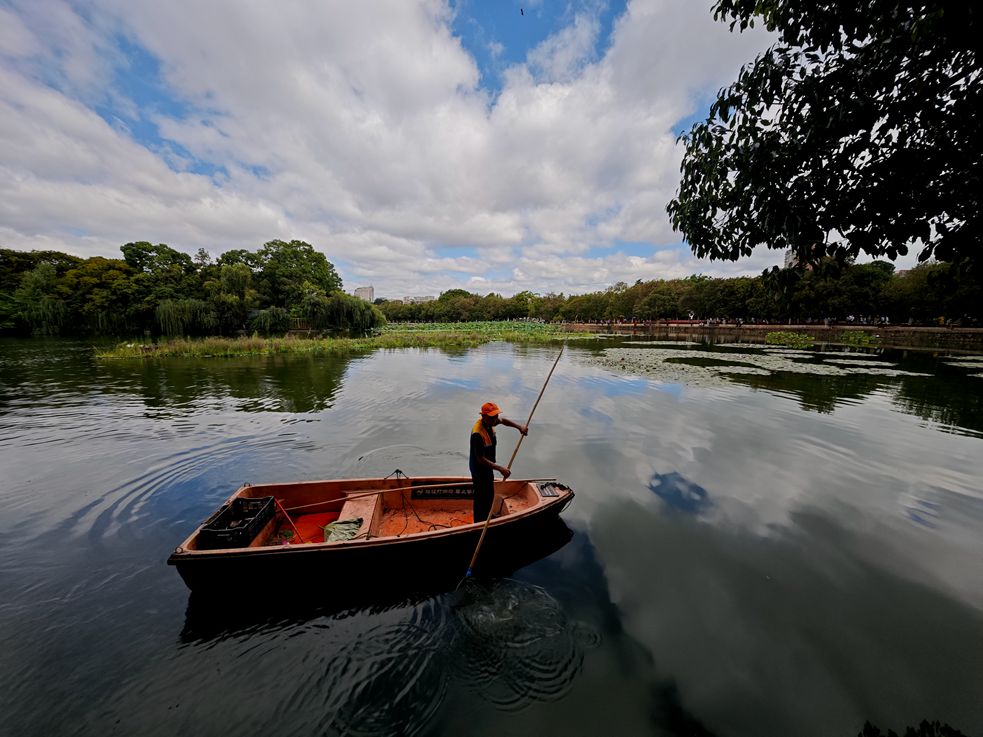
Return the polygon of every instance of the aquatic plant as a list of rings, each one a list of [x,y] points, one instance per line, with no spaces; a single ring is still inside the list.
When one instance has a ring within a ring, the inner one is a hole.
[[[808,348],[814,345],[813,338],[805,334],[792,331],[774,331],[766,334],[765,339],[765,343],[773,345],[782,345],[800,349],[804,348]]]
[[[495,341],[545,343],[557,340],[592,338],[591,334],[563,332],[547,325],[539,325],[534,329],[524,323],[481,323],[432,326],[436,329],[412,329],[407,326],[385,327],[379,334],[362,337],[301,338],[291,336],[266,338],[254,333],[251,337],[231,338],[176,339],[160,341],[131,341],[118,344],[114,349],[96,350],[96,358],[103,359],[185,357],[222,357],[292,353],[328,353],[343,354],[365,352],[375,349],[472,347]]]
[[[861,330],[851,330],[844,332],[841,338],[842,342],[851,347],[869,347],[879,345],[880,341],[880,337],[876,335],[872,335]]]

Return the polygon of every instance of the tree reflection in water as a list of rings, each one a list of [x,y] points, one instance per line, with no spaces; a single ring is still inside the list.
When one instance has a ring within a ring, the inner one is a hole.
[[[132,361],[107,361],[98,363],[97,370],[114,392],[137,394],[149,408],[198,410],[202,402],[213,403],[229,399],[236,400],[237,408],[243,411],[269,411],[299,413],[317,412],[330,407],[340,388],[351,358],[346,356],[328,355],[291,354],[270,356],[216,359],[212,358],[174,358],[136,364]]]
[[[874,374],[852,373],[848,375],[828,375],[787,372],[776,372],[769,375],[728,374],[728,380],[756,389],[772,391],[796,397],[804,409],[828,414],[841,404],[860,401],[878,391],[886,392],[898,410],[940,425],[940,429],[958,432],[963,429],[983,434],[983,394],[980,390],[981,379],[970,375],[970,371],[964,367],[947,365],[936,356],[919,354],[911,356],[898,351],[884,352],[881,356],[900,362],[900,367],[907,371],[928,373],[932,375],[890,377]]]

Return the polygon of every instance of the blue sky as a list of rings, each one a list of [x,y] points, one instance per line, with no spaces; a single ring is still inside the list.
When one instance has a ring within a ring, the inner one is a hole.
[[[462,0],[449,3],[454,12],[453,31],[473,57],[481,73],[480,85],[493,93],[501,92],[505,70],[524,63],[529,52],[545,41],[559,29],[573,22],[578,12],[597,18],[599,30],[588,61],[598,61],[609,46],[615,20],[626,12],[627,2],[580,2],[574,3],[514,0]]]
[[[275,2],[125,2],[121,0],[4,0],[0,7],[0,246],[19,249],[52,248],[82,255],[119,256],[119,245],[136,239],[163,242],[186,252],[257,248],[272,238],[298,238],[314,244],[337,266],[348,290],[371,284],[381,296],[435,294],[450,288],[509,294],[519,291],[580,293],[638,279],[673,278],[699,272],[717,275],[754,274],[782,259],[768,251],[732,265],[697,261],[669,226],[664,208],[678,184],[679,133],[702,118],[714,92],[769,42],[762,32],[732,34],[698,3],[660,1],[390,0],[283,5]]]

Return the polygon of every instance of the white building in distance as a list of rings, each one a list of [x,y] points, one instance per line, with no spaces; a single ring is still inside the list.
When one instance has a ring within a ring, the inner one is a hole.
[[[413,304],[429,302],[435,300],[435,296],[424,296],[416,297],[406,296],[403,300],[403,304]]]
[[[354,291],[354,296],[362,299],[370,303],[374,302],[374,286],[357,287]]]

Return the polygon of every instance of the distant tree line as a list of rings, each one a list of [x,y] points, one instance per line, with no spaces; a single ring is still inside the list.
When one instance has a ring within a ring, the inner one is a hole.
[[[298,318],[314,330],[360,334],[384,324],[385,318],[376,307],[342,292],[342,280],[325,256],[303,241],[272,240],[256,251],[235,248],[214,259],[201,248],[193,258],[164,244],[137,242],[121,245],[122,259],[95,257],[85,259],[54,251],[18,251],[0,248],[0,332],[20,334],[109,335],[123,336],[145,334],[169,336],[233,335],[244,332],[283,333],[289,329],[292,318]]]
[[[507,299],[495,293],[482,296],[459,289],[444,292],[436,301],[408,304],[380,299],[376,303],[389,321],[451,322],[481,320],[536,319],[547,321],[586,321],[688,319],[723,319],[768,322],[846,320],[850,317],[887,318],[893,323],[977,325],[983,314],[983,287],[949,263],[927,263],[897,274],[893,265],[882,260],[866,264],[842,264],[829,257],[813,268],[772,269],[757,277],[715,278],[700,275],[671,280],[637,281],[632,285],[620,282],[602,291],[568,297],[561,294],[539,295],[526,291]]]
[[[380,299],[373,305],[343,293],[340,277],[325,256],[305,242],[273,240],[256,251],[230,250],[213,260],[203,249],[192,257],[163,244],[136,242],[121,246],[123,259],[81,258],[54,251],[20,251],[0,249],[0,332],[15,334],[206,336],[243,333],[279,334],[288,330],[294,318],[316,331],[359,334],[393,321],[452,322],[483,320],[604,321],[619,320],[720,319],[769,322],[794,322],[888,317],[892,323],[978,325],[983,314],[983,288],[975,278],[953,264],[929,262],[898,274],[891,263],[844,264],[831,257],[821,260],[815,267],[772,269],[757,277],[715,278],[699,275],[682,279],[620,282],[601,291],[578,295],[519,293],[509,298],[493,293],[482,296],[460,289],[451,289],[432,302],[408,304]]]

